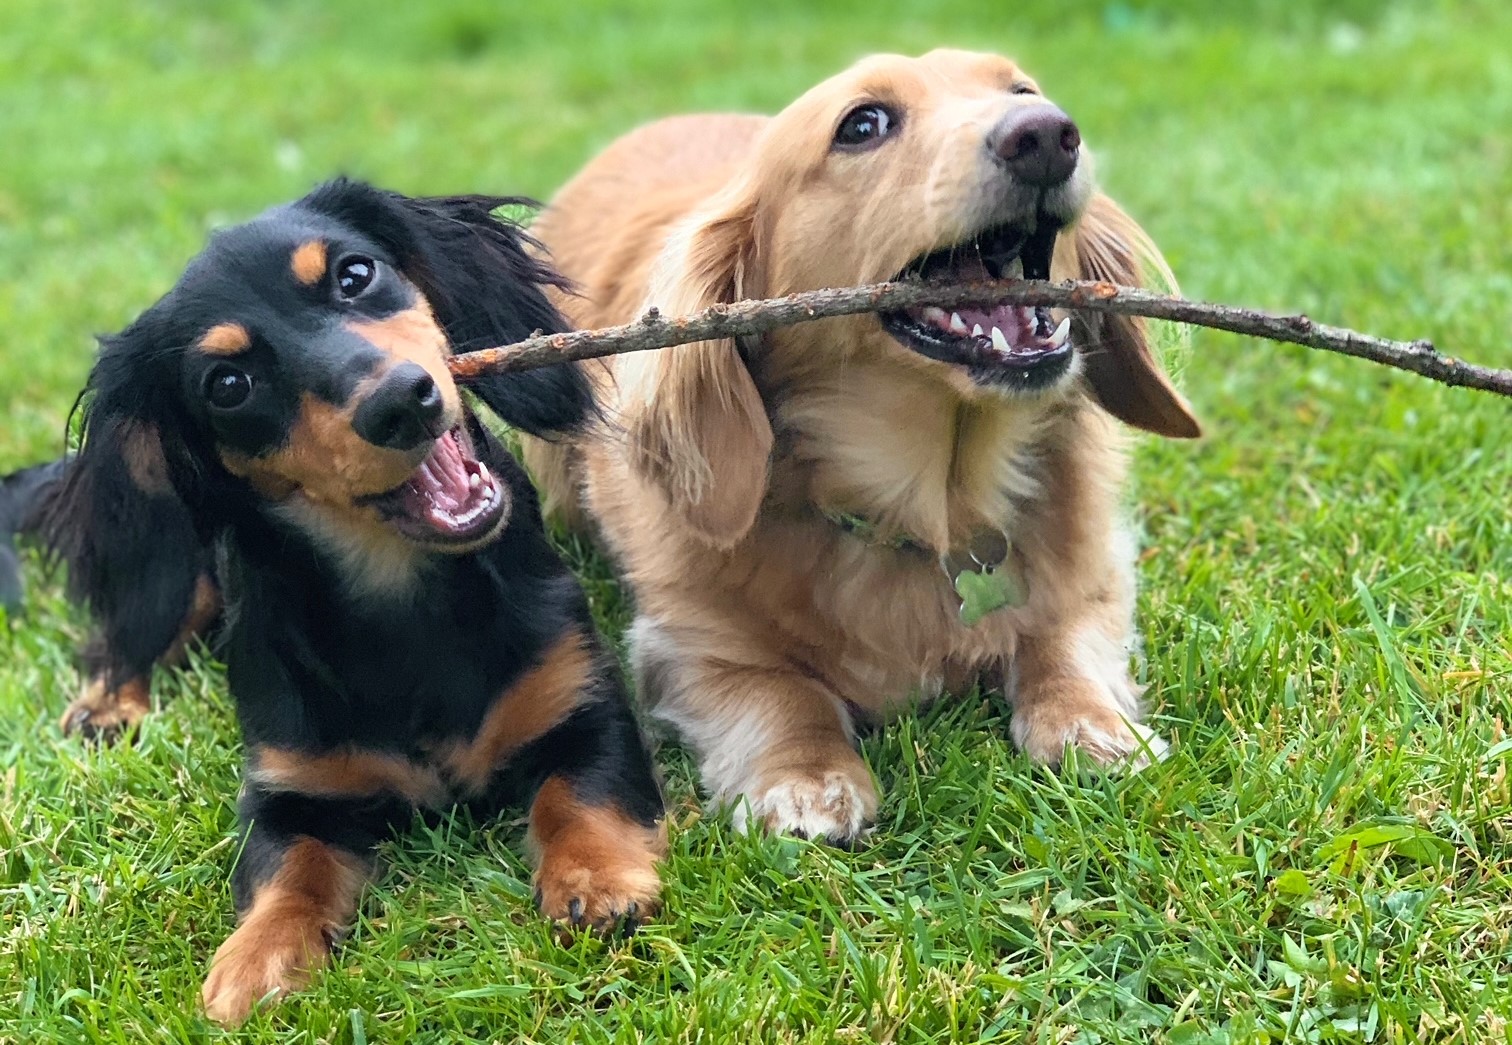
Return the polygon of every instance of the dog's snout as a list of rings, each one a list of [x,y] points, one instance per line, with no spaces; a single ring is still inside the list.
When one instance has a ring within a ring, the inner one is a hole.
[[[1073,121],[1057,107],[1046,104],[1012,111],[1002,118],[988,135],[988,147],[1015,177],[1028,184],[1046,187],[1056,185],[1068,179],[1076,168],[1081,141],[1079,132]]]
[[[358,435],[368,442],[387,449],[408,450],[441,436],[444,403],[441,391],[429,373],[417,364],[407,362],[396,367],[385,376],[380,384],[358,407],[353,418],[353,426]]]

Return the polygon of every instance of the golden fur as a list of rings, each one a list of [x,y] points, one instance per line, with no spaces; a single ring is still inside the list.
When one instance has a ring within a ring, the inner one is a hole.
[[[1071,743],[1099,762],[1139,761],[1164,747],[1140,722],[1140,690],[1130,676],[1134,552],[1117,519],[1125,455],[1113,416],[1166,436],[1196,436],[1197,422],[1152,358],[1139,319],[1073,317],[1076,363],[1062,380],[1035,394],[1008,393],[902,346],[870,314],[792,326],[748,344],[710,342],[587,364],[612,425],[570,447],[532,442],[526,453],[551,507],[573,519],[584,504],[635,593],[634,656],[644,698],[697,752],[706,788],[772,828],[851,838],[875,815],[876,786],[853,746],[853,709],[877,715],[980,679],[1003,679],[1013,706],[1012,737],[1034,759],[1055,763]],[[1047,104],[1017,65],[997,56],[938,50],[918,59],[876,55],[806,93],[776,117],[695,115],[656,122],[615,142],[560,192],[534,229],[581,293],[559,304],[582,327],[628,322],[652,304],[671,316],[727,301],[887,279],[922,255],[957,243],[1036,204],[982,145],[986,133],[1017,106]],[[1070,222],[1056,244],[1052,274],[1140,283],[1143,260],[1166,272],[1145,234],[1109,199],[1095,191],[1084,150],[1074,175],[1036,203]],[[1027,603],[965,626],[938,558],[987,525],[1008,533],[1030,592]],[[832,130],[850,109],[875,100],[901,112],[902,130],[865,152],[831,150]],[[908,537],[909,548],[861,538],[829,521],[837,512],[867,519],[883,537]]]

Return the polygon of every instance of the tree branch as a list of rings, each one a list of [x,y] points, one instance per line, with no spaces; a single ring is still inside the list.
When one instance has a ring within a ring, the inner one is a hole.
[[[891,311],[931,305],[951,310],[965,304],[1012,304],[1135,315],[1201,326],[1353,356],[1411,372],[1442,383],[1512,396],[1512,371],[1489,368],[1439,354],[1430,341],[1396,342],[1315,322],[1304,315],[1279,316],[1255,310],[1188,301],[1140,289],[1099,282],[1002,280],[965,283],[896,282],[806,292],[782,298],[718,305],[691,316],[666,318],[653,309],[640,319],[624,326],[531,337],[517,344],[458,355],[449,362],[453,375],[463,383],[491,372],[518,371],[556,363],[724,338],[761,334],[786,325],[866,312]]]

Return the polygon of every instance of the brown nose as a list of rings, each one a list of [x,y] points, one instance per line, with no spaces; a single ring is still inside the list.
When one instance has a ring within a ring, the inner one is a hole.
[[[988,134],[987,146],[1017,179],[1031,185],[1049,187],[1065,181],[1075,170],[1081,141],[1078,129],[1072,120],[1054,105],[1044,104],[1013,111],[1004,116]]]

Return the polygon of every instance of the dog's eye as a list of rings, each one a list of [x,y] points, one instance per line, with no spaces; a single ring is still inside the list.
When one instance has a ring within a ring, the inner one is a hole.
[[[1016,83],[1010,89],[1010,93],[1015,95],[1038,94],[1037,90],[1031,85],[1027,83]]]
[[[243,405],[252,393],[252,379],[248,374],[237,368],[222,364],[213,368],[205,378],[204,394],[211,406],[220,410],[231,410]]]
[[[341,296],[349,299],[357,297],[371,285],[377,274],[377,262],[364,256],[352,255],[341,260],[336,269],[336,277],[338,289]]]
[[[898,116],[886,106],[871,104],[857,107],[846,114],[840,123],[833,137],[833,147],[851,150],[870,148],[896,131],[899,124]]]

